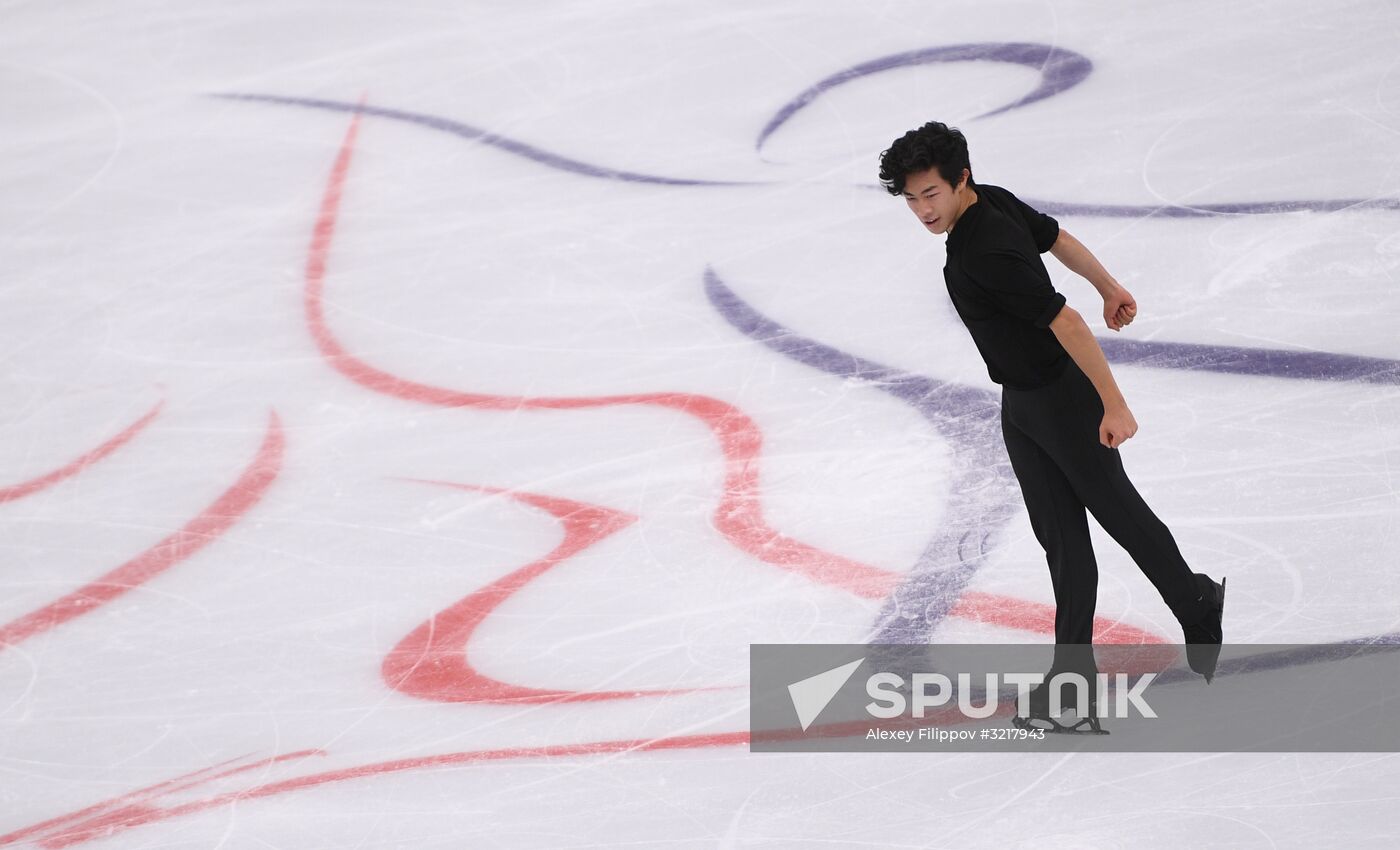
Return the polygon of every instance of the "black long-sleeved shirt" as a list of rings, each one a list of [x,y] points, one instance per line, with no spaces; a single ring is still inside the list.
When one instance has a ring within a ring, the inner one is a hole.
[[[978,201],[967,208],[948,235],[945,280],[952,303],[971,334],[994,382],[1016,389],[1032,389],[1046,385],[1061,375],[1071,358],[1048,326],[1065,304],[1065,297],[1055,290],[1040,255],[1052,247],[1059,235],[1058,221],[1031,208],[1008,191],[993,185],[975,184]]]

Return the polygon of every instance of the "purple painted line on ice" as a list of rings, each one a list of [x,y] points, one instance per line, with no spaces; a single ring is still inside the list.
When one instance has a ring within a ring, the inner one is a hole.
[[[433,115],[345,102],[319,99],[243,93],[223,93],[210,96],[225,99],[271,103],[338,112],[359,113],[414,124],[492,146],[548,167],[585,176],[629,182],[682,186],[719,186],[764,185],[759,183],[715,181],[659,176],[603,167],[562,156],[470,125]]]
[[[801,336],[759,313],[725,285],[712,269],[705,270],[705,294],[721,315],[741,333],[793,360],[837,376],[865,381],[911,405],[948,441],[953,453],[953,473],[948,488],[949,505],[944,523],[923,550],[909,576],[885,601],[866,642],[881,644],[926,643],[939,622],[948,614],[989,554],[991,542],[1019,510],[1019,489],[1001,439],[999,396],[991,391],[939,380],[888,367]]]
[[[1242,675],[1309,664],[1352,659],[1374,654],[1400,651],[1400,631],[1328,643],[1295,647],[1291,649],[1221,660],[1216,670],[1216,676]],[[1167,684],[1180,681],[1200,681],[1196,673],[1184,668],[1172,668],[1155,677],[1154,684]]]
[[[1236,215],[1270,215],[1303,212],[1329,212],[1377,210],[1400,210],[1400,199],[1387,197],[1333,200],[1285,200],[1244,203],[1225,203],[1184,206],[1167,204],[1151,205],[1124,205],[1063,202],[1022,196],[1023,200],[1032,207],[1049,215],[1112,218],[1212,218]],[[859,186],[884,192],[884,187],[876,182]]]
[[[1377,197],[1368,199],[1332,200],[1287,200],[1241,203],[1202,204],[1189,206],[1171,205],[1115,205],[1072,203],[1023,198],[1031,206],[1050,215],[1120,218],[1162,217],[1167,218],[1203,218],[1239,215],[1283,214],[1301,212],[1335,212],[1353,210],[1400,210],[1400,198]]]
[[[1328,352],[1284,350],[1158,341],[1141,341],[1099,336],[1098,341],[1107,358],[1113,363],[1194,371],[1206,371],[1278,378],[1395,385],[1400,383],[1400,360]]]
[[[491,146],[550,168],[587,177],[656,185],[711,187],[763,186],[774,185],[774,181],[717,181],[652,175],[600,166],[567,157],[460,122],[434,115],[340,101],[247,93],[222,93],[209,96],[224,99],[266,103],[337,112],[363,114],[417,125]],[[1051,215],[1140,218],[1147,217],[1188,218],[1252,214],[1272,214],[1303,211],[1331,212],[1348,209],[1400,209],[1400,199],[1383,198],[1325,201],[1283,201],[1185,206],[1165,205],[1112,205],[1067,203],[1026,198],[1027,203]],[[1029,101],[1024,98],[1002,109],[1009,109]],[[879,184],[859,184],[865,187],[885,191]]]
[[[1093,68],[1092,61],[1080,54],[1054,46],[1036,43],[974,43],[927,48],[890,55],[856,65],[821,80],[781,107],[760,132],[755,147],[760,152],[770,136],[797,113],[828,90],[861,78],[894,69],[918,65],[976,61],[987,61],[1021,65],[1040,72],[1041,80],[1037,88],[1019,99],[976,117],[989,117],[1048,98],[1075,86],[1089,76]]]

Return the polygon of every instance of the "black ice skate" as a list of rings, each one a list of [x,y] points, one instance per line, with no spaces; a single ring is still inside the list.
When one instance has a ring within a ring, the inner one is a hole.
[[[1215,672],[1223,640],[1222,620],[1226,578],[1218,584],[1204,574],[1195,574],[1200,595],[1199,599],[1207,601],[1207,613],[1196,623],[1183,626],[1188,664],[1192,670],[1203,675],[1207,683],[1211,682]]]
[[[1048,679],[1052,676],[1046,676],[1047,680],[1031,690],[1028,696],[1028,714],[1023,716],[1018,712],[1011,720],[1016,728],[1059,734],[1092,735],[1108,735],[1110,731],[1102,729],[1098,715],[1096,696],[1092,693],[1094,678],[1089,678],[1091,693],[1088,703],[1087,716],[1078,717],[1071,723],[1064,722],[1059,718],[1064,716],[1067,707],[1076,706],[1074,699],[1065,699],[1073,693],[1072,685],[1062,685],[1061,714],[1057,717],[1050,714]]]

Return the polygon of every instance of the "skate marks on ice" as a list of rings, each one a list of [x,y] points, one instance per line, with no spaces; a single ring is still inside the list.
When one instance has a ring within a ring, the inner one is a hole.
[[[660,404],[699,416],[714,428],[740,486],[727,488],[725,497],[745,503],[727,517],[739,520],[729,527],[740,546],[768,559],[786,554],[780,565],[836,585],[874,599],[888,593],[895,576],[858,563],[855,575],[839,569],[843,559],[797,544],[769,552],[763,545],[786,539],[764,526],[743,521],[760,519],[756,472],[761,434],[742,412],[716,400],[674,392],[595,398],[533,399],[466,393],[419,383],[373,368],[344,348],[326,325],[321,299],[325,272],[359,119],[356,115],[333,167],[316,225],[306,268],[305,321],[328,366],[368,390],[427,405],[513,410],[528,407],[577,409],[622,404]],[[494,749],[392,760],[264,782],[233,791],[218,792],[208,786],[251,769],[326,754],[318,748],[231,767],[241,759],[196,771],[0,837],[0,845],[37,838],[42,847],[63,847],[212,808],[331,783],[401,771],[511,759],[541,759],[649,750],[744,745],[750,737],[746,730],[715,734]],[[443,642],[423,641],[423,629],[412,631],[383,663],[387,683],[420,698],[456,701],[559,701],[565,694],[472,679],[465,655],[473,627],[503,598],[566,556],[629,525],[632,518],[613,511],[532,494],[512,494],[547,510],[566,522],[581,523],[559,548],[488,589],[445,611],[446,631]],[[462,667],[434,672],[433,662],[452,652],[462,653]],[[188,793],[208,788],[205,796],[189,801]],[[598,693],[577,698],[614,696]]]
[[[748,737],[742,733],[727,734],[660,741],[618,741],[554,747],[548,752],[519,749],[507,749],[486,752],[449,754],[431,758],[398,760],[259,785],[254,788],[168,809],[161,810],[149,804],[149,799],[140,801],[122,798],[88,811],[93,816],[85,820],[88,828],[98,823],[122,826],[165,819],[185,812],[233,802],[240,799],[265,796],[322,782],[372,775],[377,772],[418,768],[438,764],[459,764],[497,758],[521,758],[592,754],[690,746],[716,746],[741,745]],[[1306,362],[1289,360],[1299,352],[1270,352],[1265,365],[1240,366],[1241,362],[1254,355],[1240,353],[1260,351],[1256,349],[1228,349],[1216,346],[1182,346],[1170,343],[1158,343],[1146,348],[1140,343],[1120,349],[1117,357],[1134,356],[1143,358],[1144,364],[1162,368],[1201,369],[1288,378],[1300,377],[1321,380],[1351,380],[1393,382],[1386,374],[1393,375],[1395,361],[1382,361],[1372,358],[1350,358],[1345,355],[1328,355],[1334,359],[1323,361],[1314,360],[1311,374],[1300,374],[1290,364]],[[925,378],[928,384],[899,380],[907,373],[883,372],[886,367],[853,358],[846,361],[859,380],[894,381],[902,394],[922,399],[937,398],[944,393],[951,399],[947,415],[939,419],[943,428],[962,427],[970,442],[974,434],[986,436],[989,424],[981,419],[969,423],[958,414],[987,405],[988,395],[972,388],[943,385]],[[601,178],[670,185],[742,185],[658,177],[589,166],[585,163],[553,155],[522,145],[512,149],[499,145],[502,149],[534,160],[545,166]],[[1094,215],[1173,215],[1162,210],[1179,209],[1183,215],[1207,215],[1246,212],[1284,212],[1277,204],[1269,205],[1236,205],[1229,209],[1144,207],[1092,207],[1076,208],[1075,214]],[[451,403],[462,396],[449,390],[430,388],[381,373],[367,373],[382,391],[411,390],[416,387],[436,391],[437,403]],[[78,830],[67,831],[68,840],[52,834],[43,842],[45,846],[64,846],[97,837],[98,831],[90,831],[81,837]],[[346,112],[372,114],[369,107],[362,108],[358,105],[322,101],[297,105]],[[839,367],[843,354],[821,346],[823,352],[806,351],[830,367]],[[1362,204],[1367,202],[1304,202],[1297,203],[1319,205],[1293,208],[1334,209]],[[1400,641],[1396,633],[1348,642],[1361,644]],[[386,110],[380,117],[397,120],[412,120],[418,118],[433,118]],[[802,351],[798,338],[787,336],[795,345],[782,353],[796,358]],[[710,271],[705,277],[708,292],[723,286]],[[342,351],[335,357],[327,357],[337,368],[346,363],[347,354]],[[968,550],[974,562],[988,537],[977,538],[976,551]],[[954,572],[971,570],[960,552]],[[20,839],[18,832],[0,837],[0,843],[11,843]],[[458,132],[466,125],[461,125],[454,131],[467,138],[474,128],[466,128],[467,132]],[[289,759],[315,753],[308,751],[283,757]],[[931,580],[930,585],[949,587],[955,586]],[[925,618],[930,624],[937,622],[936,615]],[[1045,204],[1047,211],[1056,211],[1052,204]],[[1287,663],[1303,663],[1303,659],[1292,659]],[[1348,369],[1360,370],[1347,376]],[[1386,367],[1393,369],[1389,374],[1384,371]],[[253,96],[249,99],[270,99]],[[74,827],[70,816],[67,822]],[[757,317],[761,326],[763,317]],[[631,400],[620,403],[638,403]],[[426,122],[416,122],[430,127]],[[931,543],[930,549],[938,548]]]
[[[922,398],[933,392],[952,406],[941,422],[972,418],[952,428],[938,426],[945,437],[957,430],[976,430],[982,440],[954,441],[962,476],[982,475],[987,493],[977,506],[992,513],[986,530],[941,533],[921,558],[915,573],[938,572],[943,576],[898,609],[881,615],[881,623],[896,623],[888,635],[883,625],[877,627],[878,640],[907,641],[927,636],[940,617],[948,612],[976,567],[969,564],[984,556],[992,534],[1014,511],[1014,482],[994,452],[986,451],[986,439],[997,445],[991,395],[976,400],[977,390],[921,383],[930,380],[906,375],[898,380],[897,397]],[[1111,361],[1152,367],[1329,380],[1393,383],[1400,377],[1400,362],[1342,354],[1106,339],[1101,342]],[[887,56],[860,64],[819,81],[780,108],[762,129],[754,147],[759,151],[774,132],[823,93],[848,82],[890,70],[920,64],[978,61],[1006,62],[1036,69],[1042,74],[1039,87],[1018,100],[985,114],[991,116],[1052,97],[1082,82],[1092,71],[1092,62],[1080,54],[1047,45],[1028,43],[985,43],[934,47]],[[763,184],[741,181],[710,181],[635,173],[583,162],[439,116],[340,101],[230,92],[215,97],[364,115],[412,124],[492,146],[548,168],[599,179],[678,186],[735,186]],[[1263,214],[1301,210],[1332,210],[1377,204],[1372,200],[1294,201],[1186,207],[1071,204],[1037,200],[1045,210],[1062,214],[1140,217]],[[714,290],[713,272],[707,272],[707,289]],[[865,364],[883,376],[887,367]]]

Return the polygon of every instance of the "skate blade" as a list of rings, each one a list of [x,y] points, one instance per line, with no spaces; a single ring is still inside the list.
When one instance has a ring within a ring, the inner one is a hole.
[[[1082,735],[1109,735],[1109,731],[1101,728],[1093,718],[1081,718],[1070,724],[1064,724],[1053,718],[1030,718],[1017,715],[1012,717],[1012,722],[1015,727],[1021,729],[1039,731],[1055,734]]]

